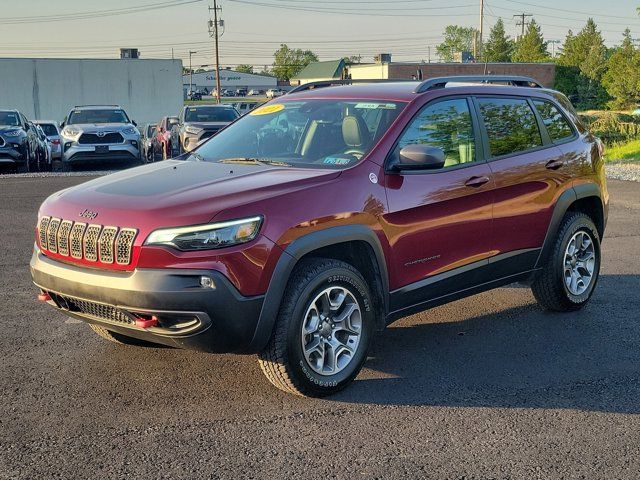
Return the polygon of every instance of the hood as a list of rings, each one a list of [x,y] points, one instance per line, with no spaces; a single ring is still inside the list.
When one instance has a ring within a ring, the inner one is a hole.
[[[221,128],[227,125],[232,122],[228,122],[185,122],[184,125],[185,127],[190,126],[195,128],[199,128],[205,130],[216,130]]]
[[[18,130],[22,130],[22,128],[18,126],[14,126],[0,125],[0,134],[8,132],[10,132]]]
[[[69,127],[76,128],[88,133],[96,132],[101,131],[120,131],[129,128],[135,128],[132,124],[116,123],[102,123],[98,124],[70,124]]]
[[[138,228],[142,238],[155,228],[207,223],[223,210],[255,202],[336,178],[340,175],[340,171],[257,165],[224,164],[205,162],[170,160],[122,171],[52,194],[42,205],[40,214],[76,221],[85,221],[79,214],[87,210],[97,214],[91,222],[106,225]],[[254,215],[268,212],[254,211],[247,214]]]

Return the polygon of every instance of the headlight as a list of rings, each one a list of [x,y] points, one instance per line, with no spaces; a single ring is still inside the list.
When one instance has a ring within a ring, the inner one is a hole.
[[[154,230],[145,241],[145,245],[162,245],[171,246],[183,251],[215,249],[245,243],[254,239],[258,234],[262,221],[262,216],[202,225]]]
[[[193,135],[199,134],[202,130],[202,129],[197,127],[191,126],[186,126],[185,129],[186,132],[190,134],[195,134]]]
[[[134,135],[138,133],[137,129],[133,127],[131,127],[124,129],[122,132],[127,135]]]
[[[66,126],[61,132],[64,137],[68,138],[73,139],[77,137],[81,134],[81,130],[79,129],[74,127]]]
[[[4,132],[3,131],[3,135],[7,137],[16,137],[21,135],[22,131],[20,130],[12,130]]]

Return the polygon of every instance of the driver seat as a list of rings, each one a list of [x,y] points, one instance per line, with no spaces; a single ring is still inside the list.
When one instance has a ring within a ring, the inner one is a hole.
[[[344,153],[362,156],[369,147],[371,140],[371,135],[364,121],[361,117],[353,115],[348,115],[344,117],[342,124],[342,133],[344,142],[349,149]]]

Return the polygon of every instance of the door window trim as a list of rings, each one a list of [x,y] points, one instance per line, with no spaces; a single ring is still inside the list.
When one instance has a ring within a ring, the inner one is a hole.
[[[537,111],[534,107],[529,96],[508,94],[510,95],[492,94],[477,94],[471,96],[472,101],[480,122],[480,133],[483,138],[484,154],[488,162],[490,162],[519,156],[544,150],[556,146],[550,140],[546,127],[543,130],[544,125]],[[536,121],[540,134],[542,145],[524,150],[509,153],[498,156],[492,156],[490,151],[489,140],[484,120],[482,117],[478,100],[486,98],[511,99],[521,100],[525,100],[531,109]]]
[[[424,103],[405,125],[385,157],[384,164],[384,170],[386,174],[411,175],[435,174],[444,173],[482,164],[486,164],[486,157],[484,153],[484,142],[480,130],[480,120],[472,102],[472,96],[467,94],[460,94],[456,95],[450,95],[436,98]],[[438,169],[422,169],[408,170],[400,172],[391,168],[390,163],[392,161],[391,156],[396,149],[400,140],[420,114],[427,108],[442,102],[452,100],[465,100],[470,114],[473,137],[474,139],[475,161]]]
[[[579,136],[575,126],[571,120],[567,116],[563,108],[562,108],[554,102],[546,98],[534,97],[530,97],[531,104],[534,108],[534,113],[540,117],[540,121],[548,137],[551,144],[556,145],[561,145],[575,141]],[[535,101],[551,104],[560,114],[568,125],[572,132],[572,135],[564,138],[558,141],[554,141],[549,135],[547,127],[544,123],[544,120],[535,105]]]

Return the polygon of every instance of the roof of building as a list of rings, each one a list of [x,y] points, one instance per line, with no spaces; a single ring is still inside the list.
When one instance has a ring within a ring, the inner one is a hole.
[[[318,62],[313,62],[309,64],[302,70],[294,76],[294,79],[337,79],[341,78],[345,64],[344,59]]]

